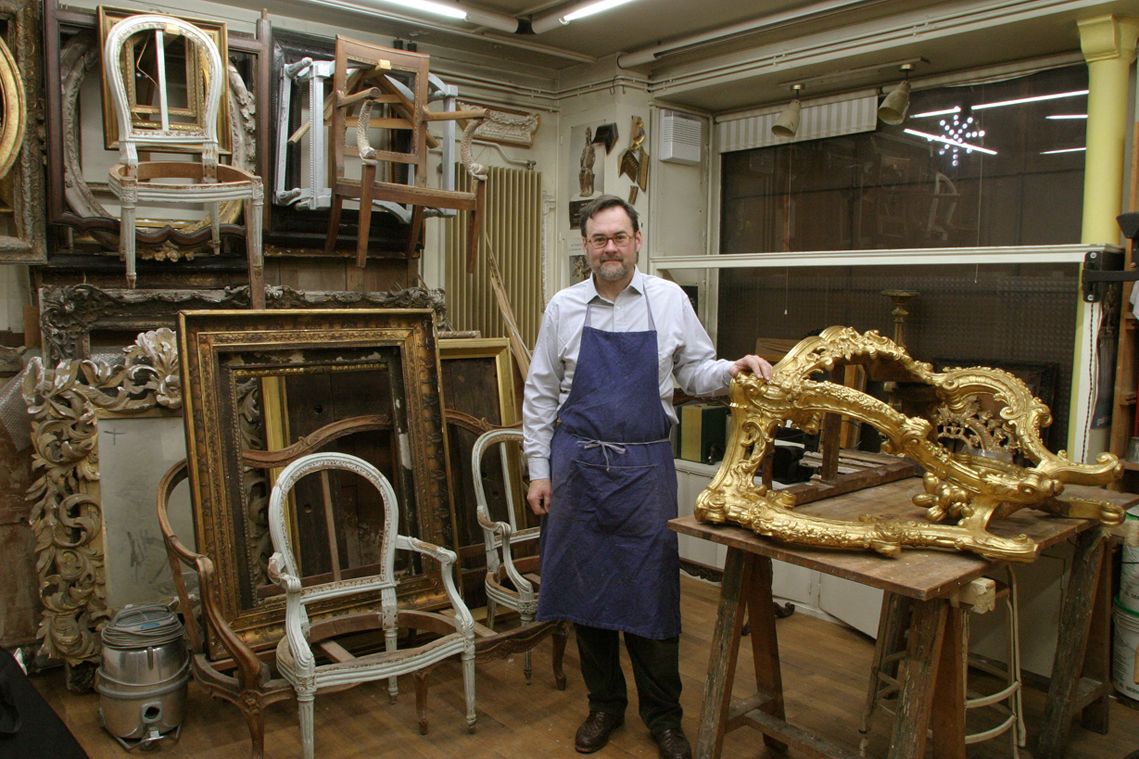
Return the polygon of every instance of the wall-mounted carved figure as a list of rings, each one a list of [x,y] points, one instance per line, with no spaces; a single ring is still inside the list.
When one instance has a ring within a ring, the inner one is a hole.
[[[1119,505],[1064,493],[1065,484],[1106,485],[1121,476],[1121,465],[1114,455],[1103,453],[1094,464],[1075,464],[1064,453],[1054,454],[1043,445],[1039,430],[1051,423],[1050,411],[1021,380],[1002,370],[980,367],[948,369],[937,373],[930,364],[913,360],[900,346],[875,332],[860,333],[849,327],[834,326],[800,342],[775,367],[770,381],[743,374],[730,387],[733,426],[726,457],[709,487],[698,498],[695,517],[713,523],[731,522],[783,541],[832,548],[866,548],[895,557],[904,545],[968,550],[991,558],[1031,562],[1039,548],[1024,535],[1006,539],[988,532],[989,522],[1027,506],[1061,516],[1100,520],[1105,524],[1119,524],[1124,516]],[[883,435],[883,450],[915,460],[924,470],[923,492],[913,495],[915,505],[925,508],[929,521],[873,520],[873,514],[858,522],[824,519],[796,512],[794,498],[755,482],[757,470],[774,445],[775,430],[787,421],[808,432],[818,431],[825,414],[842,414],[872,426]],[[821,374],[846,364],[865,364],[871,372],[888,368],[891,377],[925,385],[932,397],[920,416],[908,416],[870,395],[821,378]]]

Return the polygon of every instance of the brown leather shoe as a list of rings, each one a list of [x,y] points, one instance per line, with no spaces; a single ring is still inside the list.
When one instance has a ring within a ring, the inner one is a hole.
[[[666,728],[654,736],[659,748],[659,759],[692,759],[692,754],[690,745],[681,728]]]
[[[586,719],[578,729],[575,736],[575,750],[580,753],[593,753],[605,746],[612,731],[623,724],[623,716],[596,711],[591,711]]]

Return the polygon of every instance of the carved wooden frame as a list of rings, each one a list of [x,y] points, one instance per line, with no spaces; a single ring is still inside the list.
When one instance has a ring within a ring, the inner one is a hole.
[[[43,263],[46,259],[45,227],[43,215],[44,195],[41,169],[42,143],[39,127],[42,118],[41,101],[38,95],[42,90],[39,3],[22,0],[0,0],[0,17],[7,29],[4,41],[12,55],[13,62],[18,71],[12,73],[23,79],[23,144],[15,146],[16,153],[9,174],[12,185],[12,200],[15,235],[0,235],[0,264],[19,263]]]
[[[241,384],[291,374],[354,370],[385,351],[397,351],[403,418],[395,419],[400,439],[406,442],[398,452],[409,471],[417,523],[404,529],[431,543],[451,545],[455,520],[447,469],[436,340],[430,309],[342,310],[186,311],[179,314],[179,336],[185,392],[188,467],[199,551],[213,559],[219,589],[217,605],[225,621],[248,646],[261,649],[275,643],[283,635],[284,596],[255,597],[249,590],[261,570],[247,551],[253,539],[245,533],[255,498],[244,482],[242,456],[253,449],[248,419],[256,399],[239,391]],[[403,582],[413,605],[432,606],[443,602],[444,588],[436,566],[424,565],[422,573]],[[321,608],[317,614],[334,615],[358,609],[363,601],[357,598],[350,605]],[[219,640],[206,640],[212,656],[225,656]],[[313,363],[310,353],[320,351],[322,364]]]
[[[93,333],[110,331],[138,333],[163,327],[176,328],[179,310],[226,309],[244,309],[250,306],[249,290],[246,286],[212,290],[152,290],[106,289],[84,284],[45,288],[40,289],[40,325],[42,352],[46,362],[51,365],[64,360],[90,357]],[[420,286],[373,292],[339,291],[298,291],[284,286],[269,286],[266,293],[266,307],[272,309],[352,308],[432,308],[441,330],[449,330],[443,291]]]
[[[183,405],[175,336],[169,328],[140,334],[135,344],[125,349],[125,363],[117,364],[86,359],[63,362],[51,369],[38,357],[31,359],[22,389],[31,419],[35,479],[27,494],[32,506],[29,517],[36,537],[40,595],[44,607],[38,634],[49,656],[73,665],[99,662],[101,648],[98,630],[109,617],[106,599],[97,441],[100,415],[140,416],[163,410],[176,413]]]
[[[82,174],[78,134],[78,99],[84,79],[99,61],[100,51],[95,13],[60,9],[58,0],[44,0],[44,70],[47,81],[60,82],[60,87],[46,98],[48,199],[48,222],[68,226],[91,236],[102,249],[118,251],[118,222],[100,203]],[[231,164],[267,179],[269,168],[269,151],[256,152],[257,145],[268,145],[267,116],[256,105],[269,100],[269,63],[266,49],[271,27],[266,16],[258,22],[255,39],[235,34],[227,37],[229,53],[250,56],[253,82],[252,90],[234,66],[227,64],[229,121],[232,138]],[[172,261],[193,258],[198,249],[206,249],[211,234],[208,220],[171,220],[165,226],[138,231],[140,258]],[[222,205],[222,235],[244,234],[244,226],[232,224],[242,210],[237,201]]]

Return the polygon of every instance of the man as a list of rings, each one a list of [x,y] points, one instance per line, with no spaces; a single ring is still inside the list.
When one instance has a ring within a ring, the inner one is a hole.
[[[691,757],[691,749],[681,727],[679,659],[679,565],[676,536],[665,525],[676,513],[676,482],[669,433],[676,416],[671,401],[675,383],[692,396],[722,392],[740,370],[770,378],[771,365],[752,354],[733,362],[715,359],[713,346],[682,290],[676,284],[642,273],[636,266],[642,238],[635,209],[619,197],[604,194],[583,208],[581,230],[592,277],[557,293],[546,308],[525,388],[523,416],[524,444],[531,480],[527,500],[534,512],[544,517],[541,538],[541,587],[537,617],[574,621],[583,677],[589,693],[589,715],[575,735],[575,749],[583,754],[599,750],[623,720],[628,698],[619,659],[619,635],[623,632],[638,691],[640,716],[657,742],[662,759]]]

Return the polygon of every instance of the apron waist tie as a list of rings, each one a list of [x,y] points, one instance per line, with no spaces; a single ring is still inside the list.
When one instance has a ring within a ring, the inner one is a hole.
[[[651,445],[668,442],[671,442],[669,438],[663,438],[654,441],[636,442],[624,442],[620,443],[609,441],[605,441],[594,439],[578,439],[577,445],[586,450],[594,448],[600,448],[603,454],[607,472],[610,466],[610,460],[609,456],[610,452],[619,455],[623,455],[627,449],[626,447],[632,445]]]

